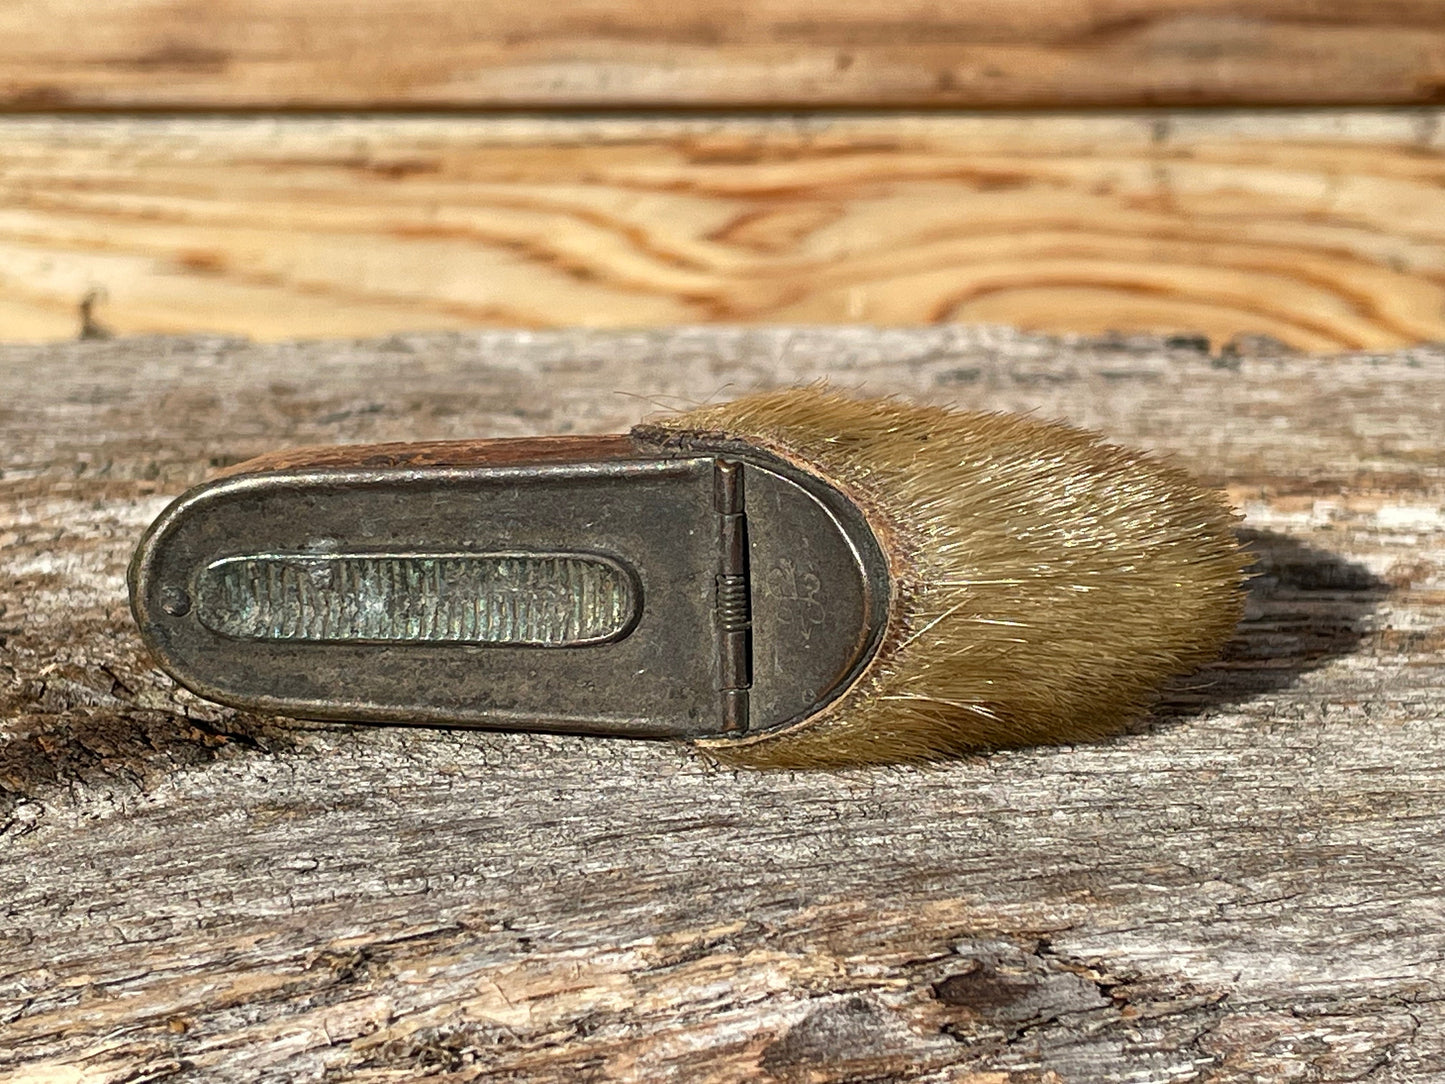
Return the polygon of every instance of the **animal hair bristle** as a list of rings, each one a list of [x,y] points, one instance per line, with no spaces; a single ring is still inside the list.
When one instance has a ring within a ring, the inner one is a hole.
[[[1072,426],[1005,414],[961,412],[891,399],[857,399],[816,387],[764,393],[658,420],[665,429],[745,440],[823,477],[862,508],[887,553],[893,585],[888,625],[878,652],[846,692],[821,712],[779,732],[698,743],[724,763],[761,768],[829,768],[936,761],[1004,747],[1095,739],[1118,732],[1147,710],[1167,681],[1216,658],[1241,616],[1247,559],[1232,531],[1236,517],[1221,498],[1175,467]]]

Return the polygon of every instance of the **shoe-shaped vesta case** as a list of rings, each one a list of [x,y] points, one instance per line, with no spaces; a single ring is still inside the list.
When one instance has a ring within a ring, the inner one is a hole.
[[[353,447],[280,453],[247,463],[177,499],[145,536],[131,568],[132,605],[144,638],[162,666],[200,695],[248,709],[315,718],[540,730],[688,740],[730,763],[755,767],[835,767],[932,761],[1000,747],[1106,737],[1144,712],[1169,680],[1217,656],[1239,619],[1245,566],[1228,505],[1179,468],[1060,423],[836,395],[819,389],[784,389],[657,420],[626,435]]]

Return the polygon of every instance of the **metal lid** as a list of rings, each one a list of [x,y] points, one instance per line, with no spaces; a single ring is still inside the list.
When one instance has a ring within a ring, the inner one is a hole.
[[[526,442],[489,442],[504,452],[459,464],[337,466],[342,448],[305,465],[238,474],[196,488],[174,502],[147,532],[131,566],[132,607],[146,642],[167,672],[202,696],[236,706],[303,717],[682,738],[740,735],[782,727],[817,711],[850,684],[876,649],[886,618],[889,584],[880,546],[859,509],[823,480],[750,448],[698,439],[665,447],[642,439],[586,462],[559,462],[557,440],[529,463]]]

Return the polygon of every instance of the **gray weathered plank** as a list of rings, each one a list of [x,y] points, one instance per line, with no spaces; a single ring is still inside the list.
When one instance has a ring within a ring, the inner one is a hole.
[[[514,1080],[1431,1081],[1445,1064],[1445,600],[1445,352],[1425,347],[1389,356],[1209,358],[1182,341],[1059,342],[988,329],[479,334],[264,347],[213,339],[0,347],[0,787],[0,1080]],[[1263,564],[1245,624],[1225,661],[1181,690],[1136,733],[1096,746],[1011,752],[939,769],[793,775],[724,773],[666,744],[286,722],[220,710],[177,690],[142,657],[124,605],[123,566],[143,524],[210,467],[286,444],[616,430],[654,407],[828,374],[840,385],[1069,418],[1177,457],[1231,492]]]

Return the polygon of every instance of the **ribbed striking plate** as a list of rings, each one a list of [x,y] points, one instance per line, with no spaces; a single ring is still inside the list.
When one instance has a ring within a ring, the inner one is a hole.
[[[258,554],[223,559],[206,566],[196,584],[197,617],[208,629],[233,639],[330,643],[463,643],[506,646],[573,647],[612,641],[624,635],[637,620],[640,599],[632,577],[616,562],[578,554]]]

